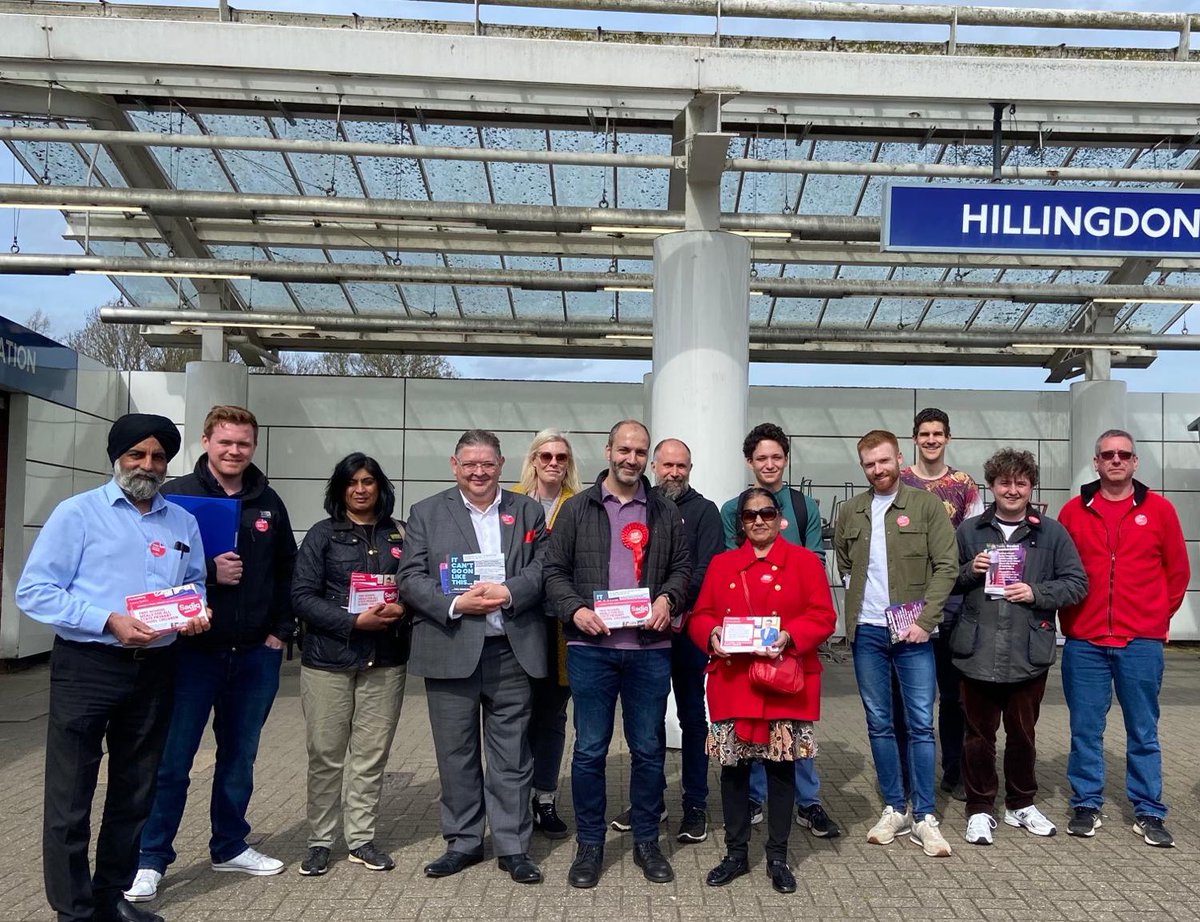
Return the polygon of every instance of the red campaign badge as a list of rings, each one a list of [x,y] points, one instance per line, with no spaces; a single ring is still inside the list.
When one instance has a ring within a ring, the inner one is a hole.
[[[1148,521],[1147,515],[1138,513],[1140,514],[1136,515],[1134,520],[1137,525],[1142,526],[1146,525]]]
[[[760,577],[760,581],[765,584],[772,582],[774,577],[771,573],[763,573]]]
[[[149,550],[152,556],[159,558],[163,557],[166,553],[166,548],[164,544],[156,540],[149,545]]]
[[[500,517],[503,524],[512,526],[514,524],[515,520],[514,516],[510,514],[502,514]]]
[[[396,559],[400,559],[401,555],[401,548],[394,546],[390,549],[391,556]]]
[[[267,520],[262,518],[260,518],[255,521],[254,525],[255,529],[261,533],[267,532],[269,528],[269,524]]]
[[[530,544],[535,542],[536,536],[536,531],[532,529],[525,533],[524,540],[524,544]]]
[[[646,544],[649,537],[649,530],[645,524],[634,522],[630,522],[622,529],[621,538],[622,544],[631,550],[633,558],[635,574],[635,581],[640,584],[642,577],[642,570]]]
[[[1027,520],[1031,525],[1036,525],[1040,524],[1040,517],[1034,515],[1027,516]]]
[[[910,518],[906,515],[900,515],[897,519],[897,525],[900,527],[904,527],[910,525]]]

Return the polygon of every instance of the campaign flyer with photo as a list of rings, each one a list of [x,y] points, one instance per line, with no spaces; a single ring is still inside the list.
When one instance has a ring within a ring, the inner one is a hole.
[[[989,565],[986,573],[984,591],[988,597],[1003,597],[1006,586],[1022,582],[1026,548],[1022,545],[1004,545],[989,545],[987,549],[989,556]]]
[[[746,652],[751,653],[763,651],[779,640],[781,620],[778,616],[728,616],[723,619],[721,645],[728,652]]]
[[[126,612],[157,632],[178,630],[191,619],[204,613],[205,607],[203,598],[194,583],[125,597]]]
[[[352,572],[350,580],[348,611],[353,614],[358,614],[379,605],[395,603],[399,597],[395,574],[373,574],[358,572]]]
[[[477,582],[504,583],[506,578],[505,559],[503,554],[477,554],[450,555],[439,565],[440,577],[443,592],[454,595],[465,593]]]
[[[594,592],[594,602],[593,609],[610,629],[644,626],[649,620],[652,606],[648,587],[638,587],[633,589],[601,591]]]
[[[925,599],[887,607],[884,612],[887,622],[891,643],[898,643],[903,632],[916,622],[923,612],[926,604]]]

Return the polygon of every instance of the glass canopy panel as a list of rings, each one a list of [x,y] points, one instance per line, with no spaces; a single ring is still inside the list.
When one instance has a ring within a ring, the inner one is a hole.
[[[512,294],[515,311],[518,319],[548,320],[560,322],[564,320],[564,303],[562,293],[549,291],[513,289]]]
[[[494,199],[498,202],[512,204],[547,205],[551,203],[551,175],[549,165],[541,164],[493,162],[488,165],[492,179]],[[482,132],[485,147],[512,150],[544,150],[546,142],[545,134],[542,130],[492,127],[483,127]]]
[[[222,152],[222,156],[239,189],[247,193],[296,195],[301,192],[288,169],[284,156],[278,152],[227,150]],[[202,118],[210,133],[218,135],[268,138],[272,137],[268,121],[264,118],[248,116],[209,114]]]
[[[365,313],[403,313],[405,308],[397,288],[394,283],[379,283],[355,281],[346,281],[343,285],[355,309]],[[369,250],[330,250],[329,255],[332,262],[342,264],[387,265],[387,261],[379,251]]]
[[[617,188],[616,205],[623,208],[648,209],[662,210],[667,208],[670,170],[619,167],[617,171]],[[623,132],[618,134],[618,152],[628,154],[669,155],[671,151],[671,141],[669,135],[634,132]]]
[[[745,173],[741,185],[739,211],[751,213],[782,213],[793,210],[804,182],[803,175],[786,173],[753,173]],[[781,138],[751,138],[746,156],[759,160],[804,160],[812,145],[806,144],[797,145],[792,139],[785,143]]]
[[[609,320],[613,314],[616,292],[600,292],[569,292],[565,294],[568,312],[568,318],[572,321],[583,322]]]
[[[1019,329],[1025,331],[1064,331],[1081,308],[1078,304],[1069,304],[1039,303],[1034,305],[1025,321],[1020,325]]]
[[[776,298],[771,322],[773,326],[788,326],[792,325],[811,326],[816,324],[823,301],[819,299]]]
[[[254,280],[233,280],[229,283],[237,290],[242,300],[255,311],[272,312],[293,312],[297,310],[295,301],[289,294],[285,286],[278,282],[266,282]]]
[[[983,305],[970,328],[975,331],[1012,330],[1028,309],[1028,304],[1020,304],[1005,300],[987,300]]]
[[[610,207],[615,207],[615,194],[612,188],[611,171],[599,166],[581,166],[555,165],[553,169],[555,204],[565,206],[596,207],[604,197]],[[572,131],[551,131],[551,149],[562,151],[574,151],[603,152],[606,148],[603,135]]]
[[[287,153],[286,157],[297,177],[304,194],[309,195],[323,194],[354,198],[364,197],[364,192],[348,157],[329,154]],[[280,137],[291,139],[333,142],[342,139],[334,121],[322,119],[295,119],[295,125],[282,118],[274,117],[271,121]]]
[[[617,317],[620,322],[650,323],[652,319],[652,308],[653,294],[649,292],[618,292],[617,297]]]
[[[456,285],[463,316],[468,318],[511,319],[513,313],[508,296],[508,289],[504,287],[471,285]]]
[[[48,179],[50,185],[87,185],[87,164],[73,145],[60,143],[48,144],[40,142],[10,142],[9,147],[16,152],[17,158],[27,164],[32,174],[40,183],[44,177]],[[96,186],[102,185],[94,178],[91,185]],[[10,181],[12,177],[5,177],[5,181]]]
[[[924,299],[882,297],[870,328],[875,329],[902,329],[914,325],[919,317],[924,305]],[[931,283],[941,280],[946,270],[935,267],[904,267],[896,271],[893,276],[895,281],[924,282]]]
[[[765,295],[752,295],[749,299],[749,313],[751,325],[758,326],[766,325],[770,321],[772,302],[776,299]]]
[[[400,287],[405,299],[411,309],[432,316],[441,316],[458,317],[459,313],[454,291],[451,286],[442,284],[405,284]]]
[[[849,215],[854,213],[864,185],[864,177],[851,175],[809,175],[805,181],[800,210],[802,214],[826,214]],[[876,148],[875,142],[852,141],[822,141],[815,144],[813,159],[819,161],[854,161],[867,162],[873,158]]]
[[[439,160],[426,162],[425,169],[432,198],[438,201],[491,202],[484,165],[480,162]],[[410,124],[415,142],[421,145],[479,148],[479,139],[475,128],[465,126],[431,125],[424,126]]]
[[[1089,148],[1081,147],[1076,150],[1068,165],[1073,168],[1113,169],[1125,168],[1135,151],[1129,148]],[[1056,184],[1065,187],[1112,187],[1113,183],[1101,180],[1062,180]]]
[[[115,274],[111,277],[136,305],[143,307],[164,307],[175,308],[179,306],[181,298],[179,292],[164,279],[145,276],[126,276]],[[117,241],[94,241],[91,245],[91,252],[99,256],[112,257],[127,256],[142,257],[144,253],[141,248]]]
[[[155,147],[150,149],[171,188],[199,191],[229,192],[234,190],[221,168],[216,154],[211,150],[167,147]],[[135,111],[128,113],[136,129],[144,132],[201,135],[200,129],[194,121],[178,112],[155,112]]]
[[[83,147],[83,154],[89,163],[95,157],[95,174],[102,177],[103,184],[114,187],[127,187],[127,183],[120,171],[112,159],[107,147],[101,147],[97,150],[95,145]],[[62,124],[72,130],[80,130],[90,128],[87,124],[76,122],[67,122]],[[92,184],[96,185],[101,184],[94,180]]]
[[[428,199],[428,194],[418,161],[412,158],[355,156],[355,161],[369,197],[419,201]],[[399,122],[347,121],[343,126],[350,141],[396,145],[409,142],[404,124]]]
[[[969,321],[979,305],[979,299],[938,298],[933,300],[920,325],[921,330],[965,329]]]
[[[830,328],[864,328],[873,311],[877,298],[870,297],[829,298],[820,322],[821,329]]]
[[[1121,333],[1155,333],[1164,332],[1170,327],[1172,320],[1188,305],[1181,303],[1141,303],[1131,307],[1117,328]]]
[[[931,164],[936,162],[942,145],[932,142],[923,146],[915,143],[893,143],[889,142],[882,145],[877,158],[878,162],[889,164]],[[890,182],[921,182],[918,177],[900,177],[872,176],[867,178],[866,188],[856,214],[863,216],[876,217],[880,215],[884,188]]]

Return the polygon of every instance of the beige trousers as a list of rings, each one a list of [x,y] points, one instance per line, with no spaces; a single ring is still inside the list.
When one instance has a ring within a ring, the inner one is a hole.
[[[406,678],[406,666],[372,668],[361,672],[337,672],[301,667],[301,702],[305,720],[308,757],[307,794],[307,816],[310,829],[308,846],[330,847],[336,835],[340,813],[345,842],[350,850],[373,841],[384,773],[401,710]]]

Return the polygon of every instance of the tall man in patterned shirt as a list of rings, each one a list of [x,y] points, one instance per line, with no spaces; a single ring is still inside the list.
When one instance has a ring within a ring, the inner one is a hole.
[[[913,426],[916,463],[901,470],[900,479],[906,485],[933,493],[942,501],[955,529],[967,518],[983,513],[983,505],[979,488],[970,475],[945,464],[945,451],[951,439],[949,415],[939,408],[926,408],[915,414]],[[962,595],[952,595],[947,601],[939,632],[931,640],[935,655],[939,696],[938,733],[942,756],[942,774],[941,789],[959,800],[966,800],[961,771],[961,760],[965,726],[959,691],[960,675],[952,663],[949,642],[952,630],[962,609]],[[907,733],[902,707],[895,706],[895,724],[902,764],[906,758]],[[899,702],[899,695],[894,690],[893,701]]]

